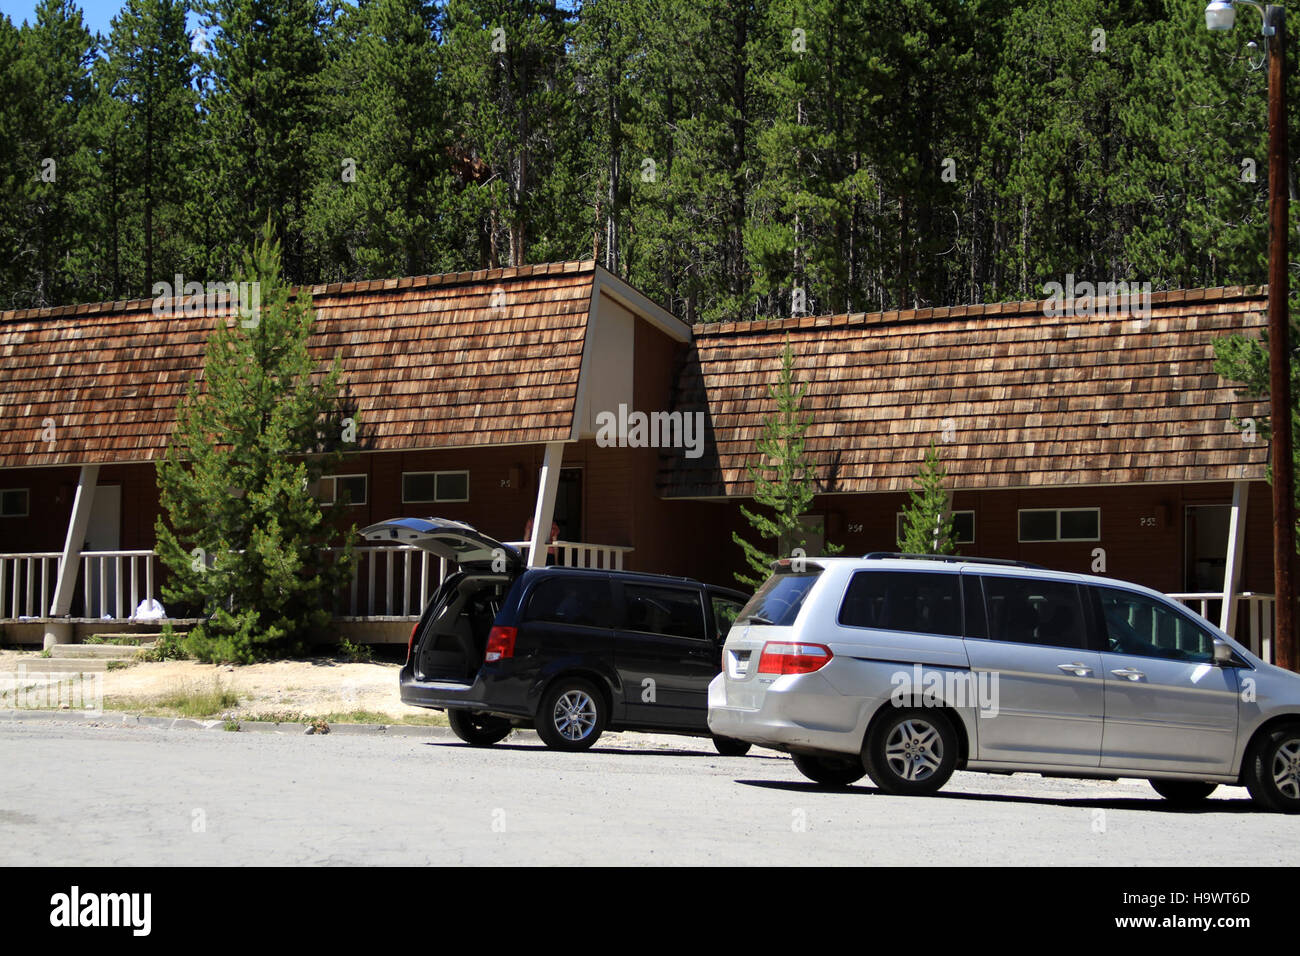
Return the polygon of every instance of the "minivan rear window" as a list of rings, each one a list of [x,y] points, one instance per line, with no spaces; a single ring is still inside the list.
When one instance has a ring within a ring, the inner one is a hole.
[[[768,578],[736,617],[735,624],[750,624],[788,626],[793,624],[807,596],[821,573],[821,568],[798,572],[778,572]]]
[[[958,575],[947,573],[872,570],[855,572],[846,593],[839,616],[839,623],[843,626],[953,636],[961,636],[961,599]]]

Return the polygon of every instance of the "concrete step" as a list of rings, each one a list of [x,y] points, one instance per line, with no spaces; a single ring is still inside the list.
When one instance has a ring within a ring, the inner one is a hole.
[[[87,659],[132,661],[137,659],[143,651],[148,650],[153,645],[143,646],[131,646],[104,644],[61,644],[50,647],[50,659]]]
[[[73,659],[44,658],[35,655],[18,660],[14,672],[21,671],[30,674],[90,673],[104,672],[108,670],[109,660],[91,658]]]
[[[130,646],[147,644],[152,645],[160,637],[160,632],[147,632],[119,633],[101,633],[93,636],[105,642],[113,642],[108,646]],[[187,632],[183,631],[175,631],[177,637],[184,637]]]

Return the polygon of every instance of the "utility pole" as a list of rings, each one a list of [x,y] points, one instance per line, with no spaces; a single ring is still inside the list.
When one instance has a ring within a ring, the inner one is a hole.
[[[1300,658],[1297,654],[1295,624],[1296,610],[1293,571],[1295,560],[1295,511],[1290,368],[1289,280],[1288,271],[1289,189],[1284,57],[1286,29],[1285,10],[1281,5],[1268,5],[1264,23],[1273,28],[1268,40],[1270,236],[1268,321],[1270,375],[1272,486],[1276,612],[1275,662],[1292,671],[1300,669]]]

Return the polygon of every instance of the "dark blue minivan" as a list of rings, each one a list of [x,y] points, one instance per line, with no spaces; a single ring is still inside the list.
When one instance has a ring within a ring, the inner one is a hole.
[[[447,711],[452,730],[469,745],[487,746],[502,740],[516,727],[534,727],[548,747],[576,752],[591,747],[605,730],[632,730],[712,737],[720,754],[742,756],[750,745],[710,734],[707,725],[707,686],[720,671],[722,646],[732,621],[749,598],[744,593],[683,578],[624,571],[552,567],[527,568],[520,552],[460,522],[434,518],[399,518],[363,529],[367,541],[417,546],[457,565],[432,597],[412,633],[400,679],[401,700],[408,704]]]

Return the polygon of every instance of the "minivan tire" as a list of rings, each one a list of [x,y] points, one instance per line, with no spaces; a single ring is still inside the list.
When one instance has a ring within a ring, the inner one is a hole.
[[[571,752],[583,751],[591,747],[602,735],[607,719],[607,707],[603,694],[588,681],[574,678],[561,678],[550,687],[544,696],[536,718],[536,731],[546,745],[553,749]]]
[[[1210,782],[1154,779],[1148,781],[1158,794],[1174,805],[1186,807],[1200,805],[1217,789],[1218,785]]]
[[[923,710],[896,710],[878,719],[867,735],[862,752],[862,761],[867,774],[881,791],[892,794],[921,796],[934,794],[947,782],[956,767],[959,740],[949,719],[941,710]]]
[[[1244,781],[1253,799],[1260,805],[1270,810],[1287,813],[1300,813],[1300,724],[1289,724],[1274,730],[1253,745],[1245,760]]]
[[[452,709],[447,712],[449,725],[456,736],[466,743],[478,747],[490,746],[504,739],[511,733],[512,726],[508,719],[485,713],[463,709]]]
[[[795,766],[805,777],[823,786],[838,787],[849,786],[864,776],[866,772],[860,760],[848,756],[841,758],[827,756],[792,753],[791,757]]]
[[[714,736],[712,740],[716,750],[720,755],[728,757],[741,757],[746,755],[752,746],[749,742],[722,736]]]

